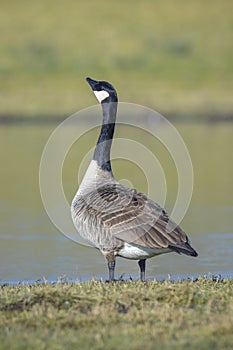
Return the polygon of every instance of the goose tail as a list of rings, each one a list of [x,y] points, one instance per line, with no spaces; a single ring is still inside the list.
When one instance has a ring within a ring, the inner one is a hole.
[[[174,251],[178,253],[179,254],[184,254],[190,256],[197,257],[198,255],[198,253],[192,248],[188,242],[186,242],[175,246],[171,245],[169,245],[169,248]]]

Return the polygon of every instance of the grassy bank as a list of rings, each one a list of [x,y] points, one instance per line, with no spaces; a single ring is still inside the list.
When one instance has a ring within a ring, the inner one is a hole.
[[[232,34],[233,2],[226,0],[221,1],[199,0],[192,2],[181,0],[170,2],[146,0],[142,2],[134,2],[130,0],[117,2],[104,0],[100,2],[67,0],[63,1],[42,0],[38,2],[28,0],[16,1],[5,1],[1,1],[0,28],[2,34],[0,40],[0,116],[10,116],[37,117],[62,115],[67,116],[96,102],[85,83],[84,78],[89,75],[97,79],[110,80],[117,88],[122,101],[138,103],[154,108],[166,114],[180,114],[191,117],[195,115],[205,116],[214,115],[223,116],[232,115],[233,109],[232,91],[233,85],[233,57]]]
[[[176,282],[148,282],[144,284],[138,281],[120,282],[113,285],[97,282],[35,285],[31,286],[2,286],[0,290],[0,349],[135,349],[232,349],[233,339],[232,329],[233,323],[233,280],[227,280],[220,281],[200,279],[194,282],[190,281]]]

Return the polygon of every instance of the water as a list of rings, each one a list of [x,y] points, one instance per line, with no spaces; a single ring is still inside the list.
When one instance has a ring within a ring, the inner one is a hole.
[[[0,175],[1,185],[0,208],[1,217],[0,230],[0,282],[16,282],[28,280],[35,281],[39,279],[56,280],[61,276],[66,276],[71,279],[85,280],[94,276],[107,278],[107,270],[105,260],[97,250],[79,245],[68,239],[57,230],[50,221],[43,207],[39,189],[39,167],[40,159],[45,143],[56,125],[0,125],[1,170]],[[210,274],[219,274],[229,277],[233,276],[232,254],[233,250],[233,165],[232,160],[233,138],[233,124],[189,124],[175,123],[189,150],[193,164],[195,177],[193,194],[191,204],[181,226],[189,234],[193,246],[199,253],[199,258],[180,256],[174,253],[162,255],[148,260],[147,275],[165,279],[169,274],[173,277],[189,277]],[[63,171],[64,189],[69,202],[75,192],[77,185],[77,169],[84,155],[94,145],[97,135],[96,129],[84,137],[72,148],[65,161]],[[164,160],[163,167],[167,182],[168,196],[165,204],[167,209],[171,209],[176,197],[177,189],[177,178],[172,160],[165,156],[164,150],[158,145],[150,140],[144,140],[160,158]],[[142,171],[129,162],[117,160],[113,163],[117,179],[127,179],[132,185],[145,192],[149,188]],[[138,272],[137,262],[118,258],[116,275],[137,276]],[[129,136],[130,132],[124,128],[117,131],[117,135],[123,137]],[[156,199],[156,192],[159,187],[155,180],[152,198]],[[134,135],[138,140],[146,135]]]

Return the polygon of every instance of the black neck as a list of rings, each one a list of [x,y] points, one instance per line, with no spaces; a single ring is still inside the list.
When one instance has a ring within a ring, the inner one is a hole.
[[[93,159],[97,161],[98,165],[104,170],[111,172],[112,172],[111,166],[110,155],[111,146],[115,127],[115,123],[117,110],[117,102],[110,102],[106,103],[102,103],[103,117],[103,121],[100,133],[96,147],[94,153]]]

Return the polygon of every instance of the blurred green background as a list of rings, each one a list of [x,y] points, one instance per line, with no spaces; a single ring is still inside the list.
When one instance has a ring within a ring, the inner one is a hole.
[[[64,117],[96,102],[85,84],[84,77],[89,76],[98,79],[111,81],[118,90],[121,101],[138,103],[154,108],[168,116],[215,118],[231,118],[233,109],[232,91],[233,87],[233,2],[229,0],[163,1],[146,0],[142,1],[122,0],[118,1],[104,0],[100,1],[50,0],[33,1],[29,0],[1,0],[0,23],[0,115],[2,119],[34,117]]]

